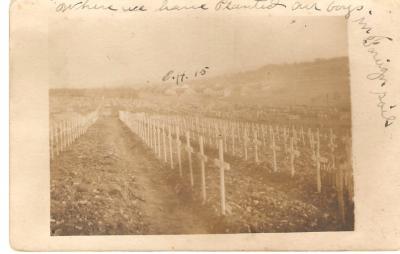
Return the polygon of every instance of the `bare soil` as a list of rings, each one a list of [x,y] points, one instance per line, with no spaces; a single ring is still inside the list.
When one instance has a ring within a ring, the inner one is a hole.
[[[135,136],[116,116],[102,117],[79,139],[51,162],[51,235],[114,235],[137,234],[195,234],[218,233],[275,232],[353,230],[353,220],[343,225],[338,218],[335,192],[316,194],[309,179],[300,173],[298,178],[292,179],[285,173],[275,174],[271,172],[271,165],[258,165],[233,158],[226,158],[234,167],[226,173],[227,216],[220,216],[218,168],[211,165],[207,165],[207,202],[203,205],[200,199],[200,182],[198,161],[193,159],[195,182],[193,189],[189,184],[187,171],[187,161],[184,153],[182,153],[184,173],[183,178],[179,177],[178,171],[159,161],[137,136]],[[214,150],[206,149],[207,155],[215,154]]]

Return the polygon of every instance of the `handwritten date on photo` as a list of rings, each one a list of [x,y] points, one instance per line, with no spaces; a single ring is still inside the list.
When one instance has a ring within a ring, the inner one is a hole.
[[[173,70],[168,71],[162,78],[162,81],[165,82],[170,81],[174,81],[177,86],[179,86],[183,85],[185,81],[194,79],[199,78],[206,75],[208,72],[210,68],[206,66],[194,72],[189,74],[186,72],[185,71],[181,72],[177,72]]]

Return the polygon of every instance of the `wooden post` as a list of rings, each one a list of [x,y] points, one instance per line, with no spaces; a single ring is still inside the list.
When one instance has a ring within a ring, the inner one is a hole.
[[[158,147],[157,146],[158,151],[157,149],[158,158],[161,159],[161,134],[160,123],[158,119],[156,126],[157,130],[157,139]]]
[[[65,147],[66,149],[69,145],[68,129],[68,121],[66,120],[63,121],[64,125],[64,133]]]
[[[64,151],[66,146],[65,126],[65,122],[64,119],[61,123],[61,142],[62,146],[61,147],[61,151]]]
[[[328,161],[326,158],[321,156],[320,153],[320,144],[319,135],[317,135],[316,146],[316,150],[312,159],[315,161],[316,165],[316,174],[317,188],[317,192],[320,193],[321,191],[322,184],[321,177],[321,163],[327,163]]]
[[[227,145],[227,137],[226,133],[227,131],[227,127],[225,122],[223,122],[221,123],[221,127],[220,129],[222,130],[222,134],[221,132],[223,139],[224,149],[227,153],[228,152]]]
[[[203,141],[203,137],[201,135],[199,138],[199,148],[200,152],[198,153],[198,157],[200,162],[201,168],[201,185],[202,197],[203,205],[206,201],[206,190],[205,171],[205,163],[206,163],[208,159],[206,155],[204,153]]]
[[[81,120],[81,135],[79,136],[82,136],[84,134],[85,130],[85,117],[82,117]]]
[[[274,172],[277,172],[278,171],[277,164],[276,151],[280,151],[280,147],[276,145],[275,140],[275,135],[272,131],[272,142],[271,147],[273,154],[273,168]]]
[[[148,121],[148,131],[149,147],[151,149],[153,149],[153,131],[151,118],[149,116]]]
[[[59,130],[60,146],[60,153],[64,151],[64,124],[62,119],[59,123]]]
[[[271,145],[272,143],[272,136],[274,135],[274,131],[272,125],[270,125],[269,128],[269,134],[270,138],[269,138]]]
[[[72,130],[73,124],[72,126],[72,121],[68,121],[69,136],[70,144],[71,146],[73,142],[73,137],[72,139],[73,135],[72,137],[73,131],[72,133],[73,128]]]
[[[266,133],[265,135],[266,129],[265,131],[266,126],[263,124],[261,126],[262,140],[262,144],[265,148],[266,144]]]
[[[294,126],[293,126],[292,130],[293,144],[296,149],[297,149],[297,143],[299,138],[298,137],[297,132]]]
[[[54,156],[54,152],[53,149],[54,145],[53,142],[54,144],[53,133],[53,128],[52,124],[50,124],[49,131],[49,138],[50,154],[50,159],[52,160]]]
[[[58,130],[58,125],[56,122],[53,126],[54,130],[53,130],[55,150],[55,156],[58,156],[59,152],[59,145]]]
[[[218,149],[219,142],[218,144],[219,136],[219,132],[217,124],[215,124],[214,127],[214,138],[216,142],[215,143],[216,149]]]
[[[338,204],[340,217],[343,224],[346,220],[345,213],[344,193],[344,165],[340,165],[337,172],[336,182],[337,190]]]
[[[288,135],[286,127],[283,127],[283,134],[284,150],[284,151],[287,156],[288,152],[287,143]]]
[[[249,139],[247,135],[247,131],[245,127],[244,132],[243,140],[244,148],[244,153],[245,159],[247,162],[248,158],[248,155],[247,144],[249,140]]]
[[[149,133],[150,143],[150,147],[154,153],[155,142],[154,137],[154,130],[153,121],[149,116]]]
[[[139,136],[143,142],[144,141],[145,141],[142,122],[142,117],[139,117],[136,119],[137,125]]]
[[[171,127],[169,124],[168,128],[168,132],[169,148],[170,162],[170,166],[172,170],[174,168],[173,159],[172,143],[172,138]]]
[[[150,132],[151,134],[150,127],[150,120],[148,116],[147,118],[147,122],[146,120],[147,124],[147,144],[150,148],[152,144],[151,141],[151,137]]]
[[[66,121],[67,137],[67,143],[69,147],[72,143],[71,134],[71,121],[67,120],[69,121]]]
[[[151,149],[153,149],[154,151],[155,147],[154,149],[155,145],[154,132],[154,127],[152,119],[149,119],[150,126],[149,130],[150,128],[150,134],[151,144],[150,142],[151,146],[150,144]]]
[[[167,156],[166,141],[165,128],[165,124],[162,125],[162,130],[163,146],[164,157],[164,161],[165,163],[169,162],[167,160]]]
[[[74,121],[74,140],[78,139],[77,138],[77,134],[78,126],[76,118]]]
[[[232,150],[232,155],[235,156],[235,130],[234,126],[232,126],[231,130],[231,134]]]
[[[69,134],[70,130],[69,122],[67,119],[65,122],[65,126],[66,142],[66,146],[69,147],[71,143],[70,136]]]
[[[195,131],[197,135],[198,140],[201,134],[200,132],[201,132],[200,124],[199,119],[198,115],[197,117],[196,115],[195,122]]]
[[[181,148],[180,133],[179,126],[177,126],[176,129],[176,136],[177,150],[178,164],[180,177],[182,177],[182,171],[181,154]]]
[[[209,144],[210,148],[212,146],[213,136],[211,122],[209,119],[208,124],[208,132],[209,140]]]
[[[312,158],[314,158],[316,156],[315,151],[315,143],[316,143],[314,139],[314,135],[311,131],[310,133],[310,146],[312,153]]]
[[[221,211],[222,215],[225,215],[226,213],[225,194],[225,188],[224,171],[230,169],[230,165],[224,161],[223,146],[223,141],[221,137],[219,140],[219,159],[214,159],[214,163],[220,170],[220,186],[221,206]]]
[[[52,134],[54,134],[55,144],[55,155],[58,156],[60,152],[61,148],[60,150],[60,127],[59,123],[55,123],[54,129],[54,133]]]
[[[75,119],[71,120],[71,136],[72,144],[75,140]]]
[[[335,150],[337,146],[334,141],[336,137],[333,133],[332,129],[330,129],[330,137],[328,147],[330,148],[331,154],[331,161],[332,169],[334,169],[336,167],[335,162]]]
[[[291,169],[291,176],[294,177],[295,172],[294,161],[296,157],[300,156],[300,152],[299,151],[295,149],[294,144],[294,137],[291,137],[290,142],[290,147],[289,154],[290,152]]]
[[[190,176],[190,183],[193,188],[194,183],[193,174],[192,161],[192,157],[193,149],[190,144],[190,132],[188,131],[186,131],[186,145],[185,150],[187,151],[188,155],[189,170]]]
[[[154,151],[154,153],[157,157],[158,152],[157,141],[158,140],[157,135],[157,127],[155,123],[155,122],[154,118],[152,122],[153,133],[153,137],[154,149],[153,147]]]
[[[317,172],[317,191],[320,192],[321,192],[321,185],[322,185],[321,181],[321,177],[320,160],[320,143],[318,137],[317,139],[317,147],[316,156]]]
[[[280,132],[279,125],[276,125],[276,140],[279,141],[280,139]]]
[[[80,118],[76,119],[76,139],[80,138],[79,137],[80,126],[79,123],[79,119]]]
[[[259,163],[260,161],[259,162],[258,151],[258,145],[262,144],[261,143],[258,139],[257,136],[257,131],[254,132],[254,137],[253,141],[254,145],[255,159],[255,163]]]
[[[81,128],[81,118],[80,115],[77,119],[77,138],[81,137],[80,136]]]
[[[62,153],[63,148],[63,139],[62,134],[63,136],[62,131],[62,122],[59,122],[58,125],[57,129],[58,143],[58,151],[57,155]]]
[[[75,139],[75,119],[72,119],[70,122],[70,130],[71,128],[70,133],[71,139],[71,143],[74,143]]]
[[[351,142],[350,137],[346,135],[343,139],[344,151],[346,152],[344,157],[343,162],[338,168],[337,185],[339,209],[343,224],[346,222],[346,212],[345,193],[346,189],[349,196],[349,200],[353,200],[353,191],[352,183],[349,183],[350,179],[347,178],[351,176],[350,170],[352,166],[352,160],[351,153],[352,155],[351,146]]]

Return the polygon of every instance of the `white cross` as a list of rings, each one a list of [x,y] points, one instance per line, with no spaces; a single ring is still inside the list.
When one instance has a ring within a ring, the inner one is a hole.
[[[190,183],[192,187],[194,185],[193,172],[192,163],[192,159],[191,154],[193,153],[193,149],[190,144],[190,134],[188,130],[186,133],[186,143],[185,150],[187,151],[188,155],[189,168],[190,174]]]
[[[291,176],[293,177],[295,172],[294,163],[295,158],[300,156],[300,152],[294,148],[294,137],[292,137],[290,141],[290,150],[289,150],[291,165]]]
[[[287,140],[289,136],[288,130],[287,130],[285,126],[283,129],[284,146],[284,150],[286,154],[288,153],[287,142]]]
[[[230,168],[230,164],[225,162],[224,160],[223,147],[223,141],[220,137],[219,142],[219,159],[214,159],[214,163],[220,170],[220,183],[221,203],[221,211],[222,215],[225,215],[226,210],[225,199],[225,182],[224,178],[225,170],[229,170]]]
[[[172,143],[172,136],[171,129],[171,125],[168,125],[168,134],[169,148],[170,162],[170,166],[172,170],[174,168],[173,159]]]
[[[165,125],[165,123],[163,123],[162,128],[162,136],[163,146],[164,160],[165,164],[167,161],[167,156],[166,141]]]
[[[236,137],[235,132],[235,126],[232,126],[231,129],[231,134],[232,150],[232,154],[235,155],[235,141]]]
[[[317,132],[317,136],[316,145],[317,143],[316,152],[312,155],[312,159],[316,164],[316,169],[317,191],[320,192],[321,192],[321,184],[322,186],[321,179],[321,163],[328,163],[328,159],[320,155],[320,145],[318,133]]]
[[[208,160],[208,158],[204,153],[203,138],[201,135],[199,138],[199,153],[197,153],[197,156],[200,161],[201,167],[201,177],[202,189],[202,193],[203,203],[205,203],[206,199],[206,192],[205,173],[205,164]]]
[[[176,128],[176,136],[177,150],[177,154],[178,160],[179,172],[181,178],[183,174],[182,173],[181,153],[181,147],[180,134],[180,130],[178,126]]]
[[[295,148],[297,145],[297,143],[300,139],[297,134],[297,131],[293,125],[292,131],[293,135],[293,140]]]
[[[276,151],[280,151],[280,147],[276,145],[275,140],[275,136],[273,132],[272,137],[272,141],[271,148],[273,152],[273,166],[274,172],[277,172],[278,171],[277,166],[277,164]]]
[[[305,145],[304,132],[304,130],[302,126],[301,129],[301,136],[303,147]]]
[[[159,158],[161,158],[161,135],[160,137],[161,133],[160,124],[159,120],[156,120],[156,124],[157,138],[157,153]]]
[[[263,146],[267,145],[266,144],[265,134],[266,130],[265,131],[265,126],[263,123],[261,126],[262,138]]]
[[[247,135],[247,131],[245,128],[244,133],[243,139],[244,143],[243,141],[244,147],[244,151],[245,159],[247,162],[248,157],[247,150],[247,145],[249,141],[249,139]]]
[[[253,141],[255,152],[255,162],[258,163],[259,163],[258,152],[258,145],[262,144],[261,143],[257,138],[257,131],[255,131],[254,134]]]

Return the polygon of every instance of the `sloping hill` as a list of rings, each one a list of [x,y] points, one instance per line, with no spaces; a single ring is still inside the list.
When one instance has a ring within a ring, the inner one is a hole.
[[[225,101],[234,101],[237,103],[254,104],[272,106],[301,105],[318,106],[335,106],[348,107],[350,104],[350,89],[348,57],[340,57],[342,58],[324,59],[318,59],[313,62],[275,65],[268,65],[252,71],[243,72],[201,80],[197,80],[187,84],[191,91],[181,95],[187,99],[200,96],[211,98],[218,98]],[[154,89],[166,95],[174,95],[173,90],[175,85],[165,86],[164,84],[163,88]]]

